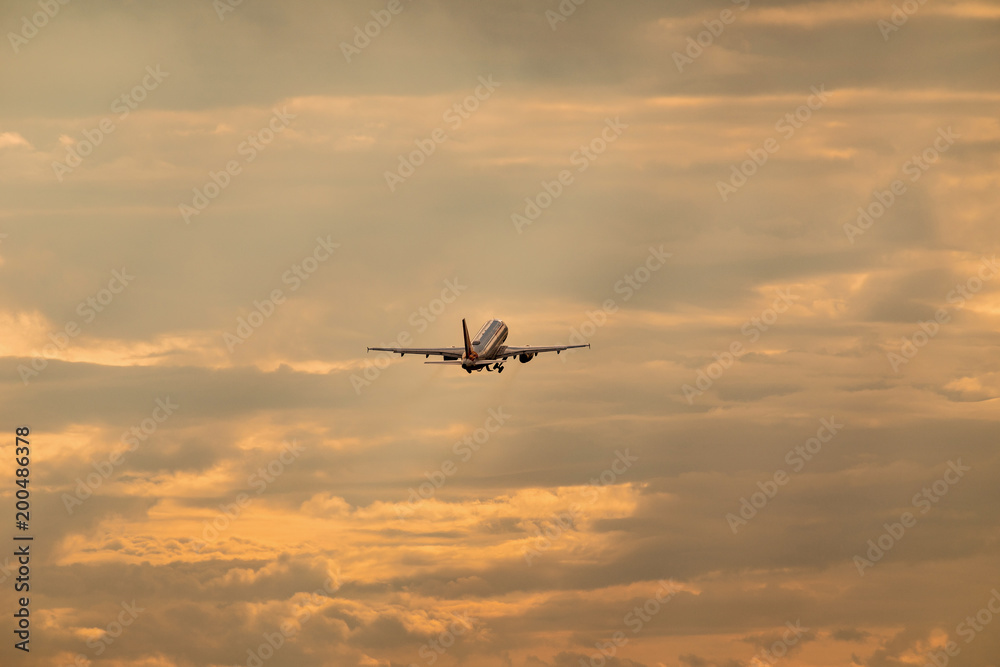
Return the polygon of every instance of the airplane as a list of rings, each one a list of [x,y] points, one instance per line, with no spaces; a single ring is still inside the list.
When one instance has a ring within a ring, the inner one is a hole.
[[[464,347],[432,348],[368,347],[368,351],[383,351],[400,354],[401,358],[407,354],[424,354],[426,359],[431,355],[441,355],[445,361],[432,361],[423,363],[433,364],[459,365],[470,374],[475,370],[480,373],[485,367],[488,372],[495,370],[500,374],[503,370],[503,364],[508,358],[516,356],[521,363],[527,363],[539,353],[555,351],[557,354],[564,350],[585,347],[590,348],[589,344],[561,346],[536,346],[514,347],[504,345],[509,329],[502,320],[496,319],[487,321],[478,332],[474,339],[470,338],[465,318],[463,321]]]

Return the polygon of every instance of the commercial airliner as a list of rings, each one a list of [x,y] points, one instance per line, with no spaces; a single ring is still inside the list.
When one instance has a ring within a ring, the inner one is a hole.
[[[495,370],[499,373],[503,371],[503,363],[510,357],[517,356],[520,363],[527,363],[536,355],[543,352],[560,352],[567,349],[591,347],[587,344],[562,346],[536,346],[514,347],[504,345],[509,330],[504,322],[498,319],[487,321],[478,332],[474,339],[470,339],[465,319],[463,321],[464,347],[432,348],[368,347],[368,351],[383,351],[401,354],[424,354],[425,358],[434,355],[442,356],[444,360],[427,362],[424,364],[436,364],[459,365],[471,374],[473,370],[480,371],[484,368],[488,371]]]

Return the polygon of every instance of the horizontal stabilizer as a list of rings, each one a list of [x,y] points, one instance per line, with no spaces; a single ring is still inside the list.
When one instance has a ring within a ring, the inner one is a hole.
[[[504,360],[494,359],[481,359],[473,362],[457,360],[443,361],[425,361],[424,364],[433,364],[456,365],[463,366],[467,368],[476,368],[489,366],[499,363],[497,362],[503,363]]]

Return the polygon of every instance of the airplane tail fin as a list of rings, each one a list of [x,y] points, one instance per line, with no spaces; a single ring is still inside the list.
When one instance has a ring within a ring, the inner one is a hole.
[[[467,359],[477,359],[477,354],[473,351],[468,330],[464,317],[462,321],[463,327],[464,340],[465,350],[465,354]]]

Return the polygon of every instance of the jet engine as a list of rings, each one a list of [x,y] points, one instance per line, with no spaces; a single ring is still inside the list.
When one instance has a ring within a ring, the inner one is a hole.
[[[518,359],[520,363],[527,363],[536,355],[523,353],[518,355]]]

